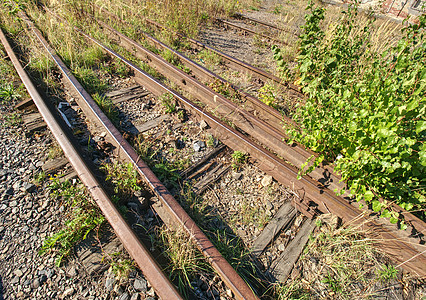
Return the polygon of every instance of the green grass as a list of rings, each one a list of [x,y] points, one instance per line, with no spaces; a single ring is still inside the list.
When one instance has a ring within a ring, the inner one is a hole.
[[[376,291],[384,288],[388,285],[392,285],[397,273],[396,269],[391,265],[387,263],[388,259],[376,248],[373,240],[366,238],[361,226],[348,226],[339,228],[325,222],[330,215],[323,215],[316,223],[319,231],[311,237],[298,262],[301,272],[298,276],[276,286],[276,290],[280,299],[312,299],[319,295],[329,295],[334,299],[352,299],[353,295],[362,298],[367,298],[375,295]]]
[[[104,61],[99,65],[101,69],[102,70],[108,74],[112,76],[117,76],[121,78],[125,78],[130,76],[130,70],[128,66],[124,64],[121,60],[114,58],[112,61],[108,62]]]
[[[163,225],[159,230],[159,235],[164,248],[164,254],[169,258],[170,262],[165,271],[173,281],[177,282],[180,292],[185,295],[188,295],[188,287],[191,286],[191,281],[197,277],[204,273],[211,273],[212,271],[211,267],[205,259],[201,252],[196,247],[193,243],[188,241],[188,236],[182,227],[172,230]]]
[[[39,252],[40,255],[53,252],[56,257],[56,265],[60,266],[64,260],[73,252],[74,246],[87,237],[89,233],[98,228],[104,223],[105,219],[92,199],[88,196],[86,191],[81,184],[72,184],[68,181],[61,182],[56,176],[50,178],[50,186],[49,184],[50,196],[54,199],[61,198],[70,211],[62,229],[45,239]]]
[[[106,180],[112,183],[114,187],[114,192],[121,195],[132,195],[136,191],[142,190],[139,184],[139,179],[138,174],[131,163],[123,163],[115,162],[113,163],[109,163],[102,165],[101,169],[105,171],[106,175]]]
[[[3,121],[1,125],[3,127],[13,127],[18,125],[21,124],[22,120],[21,114],[16,112],[11,112],[13,113],[8,113],[3,116]]]
[[[38,186],[39,186],[46,180],[47,176],[45,172],[43,171],[40,172],[34,175],[34,183]]]
[[[380,269],[378,269],[377,274],[378,279],[383,282],[389,282],[389,281],[397,279],[398,270],[392,265],[382,264]]]
[[[214,52],[210,50],[206,49],[202,49],[197,55],[198,60],[203,64],[205,64],[209,69],[213,66],[217,66],[221,64],[222,64],[222,60],[220,56]]]
[[[101,80],[93,69],[84,67],[76,67],[73,71],[74,74],[77,79],[82,85],[88,93],[93,94],[101,94],[106,91],[107,87],[107,83],[106,83]]]
[[[127,280],[131,271],[133,271],[135,268],[134,262],[131,260],[123,258],[123,253],[119,252],[118,252],[110,254],[106,254],[107,262],[110,266],[109,271],[113,273],[114,274],[116,279],[121,282]]]
[[[110,120],[114,123],[118,123],[119,119],[119,112],[117,108],[112,101],[112,100],[104,95],[101,95],[97,93],[93,95],[93,99],[96,103]]]
[[[13,85],[13,84],[8,83],[10,84],[7,84],[0,86],[0,103],[4,104],[9,103],[16,100],[21,98],[22,97],[21,95]]]
[[[245,153],[237,150],[238,151],[234,151],[231,155],[233,161],[232,165],[232,169],[237,170],[244,164],[248,161],[248,154]]]
[[[275,90],[273,86],[268,84],[265,84],[264,86],[260,88],[258,92],[259,94],[259,100],[261,100],[261,101],[269,106],[274,107],[276,103],[276,101]]]
[[[175,100],[173,95],[169,93],[165,93],[160,96],[159,99],[162,105],[164,106],[166,113],[172,113],[176,112],[176,100]]]

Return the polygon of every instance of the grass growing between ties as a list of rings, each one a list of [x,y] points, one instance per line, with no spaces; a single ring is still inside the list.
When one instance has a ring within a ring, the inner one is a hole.
[[[2,116],[2,122],[1,127],[13,127],[18,125],[21,124],[22,120],[21,114],[16,112],[11,112],[13,113],[4,114],[6,115]]]
[[[16,89],[11,83],[0,86],[0,103],[4,104],[13,102],[21,98],[21,93],[17,90],[20,88]]]
[[[172,230],[163,225],[159,230],[159,235],[165,249],[164,254],[170,259],[170,263],[166,272],[169,272],[171,279],[178,283],[178,287],[181,293],[185,295],[188,293],[187,289],[191,284],[191,282],[197,274],[209,273],[212,271],[210,266],[207,262],[202,254],[193,243],[188,242],[188,236],[182,227],[176,230]]]
[[[25,95],[27,95],[25,88],[21,82],[12,63],[9,59],[1,43],[0,46],[0,104],[8,106],[21,99]]]
[[[123,163],[116,162],[112,163],[108,163],[103,165],[101,169],[105,171],[106,175],[106,180],[111,182],[113,184],[115,193],[123,195],[132,195],[134,192],[142,190],[139,184],[138,174],[131,163]]]
[[[153,171],[160,181],[164,183],[166,187],[171,188],[179,189],[181,176],[179,174],[180,171],[182,171],[189,166],[190,160],[188,157],[184,158],[179,158],[179,152],[177,150],[174,154],[178,155],[174,160],[169,160],[161,155],[161,151],[157,148],[156,141],[152,141],[145,139],[140,135],[134,141],[133,146],[143,161],[145,161],[148,165]]]
[[[258,280],[257,271],[254,263],[251,258],[249,251],[240,237],[236,236],[219,215],[217,215],[207,200],[194,192],[193,188],[189,183],[185,183],[177,197],[181,204],[191,217],[203,231],[222,255],[239,274],[248,282],[256,286],[261,284]],[[195,280],[200,274],[213,272],[209,266],[206,269],[206,263],[200,254],[196,254],[199,255],[199,259],[193,261],[200,265],[198,272],[190,273],[189,280]]]
[[[147,17],[160,23],[168,27],[183,33],[189,36],[194,36],[198,33],[200,24],[205,23],[217,17],[222,17],[229,16],[242,9],[250,6],[255,7],[259,6],[259,1],[255,0],[232,0],[228,1],[222,0],[217,1],[207,0],[208,1],[194,0],[187,1],[179,0],[168,0],[161,2],[149,0],[142,3],[136,2],[131,2],[124,5],[119,1],[114,2],[109,9],[117,10],[119,8],[126,11],[130,15],[139,15],[139,23],[142,16]],[[103,2],[98,4],[104,5]]]
[[[90,232],[99,228],[104,223],[105,219],[96,205],[87,193],[85,189],[80,183],[74,184],[68,181],[62,181],[56,176],[51,179],[49,187],[51,197],[55,199],[59,199],[63,201],[63,205],[68,208],[68,217],[62,229],[45,239],[39,252],[41,255],[52,252],[56,255],[56,263],[59,267],[65,258],[72,253],[75,245],[86,238]]]
[[[173,95],[169,93],[165,93],[160,96],[159,99],[161,103],[164,107],[166,112],[170,114],[176,112],[176,100],[175,100]]]
[[[119,112],[117,108],[114,104],[111,99],[104,95],[101,95],[97,93],[93,95],[93,99],[96,103],[98,105],[112,123],[117,124],[119,120]]]
[[[232,168],[235,170],[239,170],[243,164],[247,163],[248,161],[248,154],[237,150],[238,151],[234,151],[231,155],[233,163],[232,164]]]
[[[107,261],[110,266],[109,271],[113,273],[118,281],[126,281],[129,277],[130,272],[134,270],[135,268],[134,262],[131,260],[122,258],[122,255],[123,256],[121,252],[115,252],[117,253],[107,254]]]
[[[360,226],[348,225],[344,227],[337,228],[319,220],[317,224],[317,233],[311,237],[298,263],[300,274],[285,283],[276,286],[279,299],[352,299],[356,296],[360,299],[383,295],[388,287],[395,285],[398,273],[394,266],[388,264],[388,260],[377,247],[376,242],[367,238]],[[324,215],[325,219],[330,215]]]

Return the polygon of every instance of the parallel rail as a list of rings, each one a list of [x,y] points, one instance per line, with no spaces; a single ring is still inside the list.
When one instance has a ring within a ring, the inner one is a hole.
[[[298,35],[297,33],[293,32],[286,28],[279,27],[273,24],[257,19],[250,17],[241,13],[237,13],[232,16],[235,18],[240,19],[263,25],[264,26],[281,32],[285,32],[291,34],[295,36],[299,36]]]
[[[231,101],[214,92],[209,90],[196,80],[167,62],[158,55],[151,52],[136,42],[119,32],[103,22],[98,20],[100,26],[107,30],[107,35],[112,36],[115,41],[137,57],[148,62],[167,77],[178,85],[183,89],[195,90],[192,94],[196,96],[205,104],[214,107],[215,111],[224,110],[224,105],[229,109],[224,111],[223,117],[233,111],[234,123],[254,137],[258,137],[257,140],[262,141],[264,145],[295,166],[301,166],[314,153],[299,145],[294,145],[290,146],[282,141],[288,137],[280,122],[280,115],[277,111],[263,103],[255,97],[241,93],[242,96],[249,101],[250,108],[247,113],[245,107],[243,111]],[[186,63],[192,72],[205,80],[219,79],[226,83],[227,81],[207,70],[193,61],[147,34],[142,32],[145,39],[150,40],[161,48],[171,51]],[[345,188],[345,183],[341,181],[341,177],[335,174],[330,166],[322,165],[314,170],[310,175],[314,179],[318,181],[331,190],[340,190]],[[426,234],[426,228],[425,223],[410,213],[404,210],[397,205],[393,205],[393,209],[400,212],[405,218],[418,232],[418,234]],[[117,20],[117,18],[103,8],[98,8],[103,12]],[[283,116],[284,122],[290,123],[294,122],[289,118]],[[241,119],[236,116],[241,114]]]
[[[399,231],[393,226],[380,219],[376,219],[366,216],[364,212],[352,206],[349,202],[325,187],[317,181],[308,176],[304,176],[301,180],[297,180],[298,169],[290,165],[269,151],[262,148],[245,136],[231,128],[212,115],[206,112],[181,95],[149,76],[132,63],[87,34],[76,28],[84,36],[104,49],[107,53],[121,60],[133,70],[138,81],[156,95],[171,93],[186,108],[206,121],[214,134],[220,137],[221,141],[233,149],[247,152],[255,159],[260,168],[280,182],[299,191],[302,198],[314,201],[321,212],[331,212],[341,217],[344,222],[350,223],[361,224],[366,228],[370,229],[370,235],[374,236],[383,249],[387,253],[402,267],[421,276],[426,276],[426,265],[425,246],[419,244],[418,239],[410,239],[407,233]],[[424,223],[419,222],[419,226],[424,228]],[[419,232],[425,232],[421,227]],[[412,215],[413,220],[417,219]]]
[[[223,60],[230,68],[247,73],[263,81],[269,81],[269,80],[288,88],[299,94],[301,96],[303,96],[299,88],[295,85],[291,83],[285,82],[280,78],[266,71],[253,66],[247,63],[229,55],[213,47],[209,46],[202,42],[191,38],[181,33],[171,29],[155,21],[149,19],[141,15],[138,15],[148,24],[157,28],[174,34],[179,37],[188,41],[197,49],[205,49],[211,51],[221,57]],[[107,11],[105,8],[101,8],[96,5],[93,6],[103,10]]]
[[[139,34],[158,49],[162,51],[166,50],[176,55],[198,80],[211,82],[217,80],[230,87],[234,92],[241,96],[247,106],[245,109],[253,112],[257,114],[270,125],[274,127],[278,130],[282,130],[281,121],[289,123],[293,123],[293,120],[285,116],[284,116],[275,109],[267,105],[255,97],[245,92],[233,85],[228,81],[217,74],[200,65],[183,54],[173,49],[144,31],[139,30]],[[124,46],[135,45],[136,49],[129,52],[134,52],[143,47],[136,42],[132,40],[105,23],[97,19],[95,20],[103,27],[104,27],[120,40],[117,40]],[[120,23],[127,26],[131,26],[131,24],[119,18],[104,8],[94,5],[98,10],[111,18],[111,21]]]
[[[36,88],[23,68],[4,34],[0,28],[0,39],[17,72],[38,109],[44,120],[66,156],[81,180],[83,182],[110,224],[118,237],[131,256],[136,262],[158,295],[163,299],[183,299],[177,291],[175,287],[161,269],[153,258],[150,253],[142,244],[123,218],[97,180],[77,149],[73,144],[68,137],[68,133],[63,129],[64,125],[59,122],[57,117],[52,113],[52,110],[38,92]],[[55,56],[58,62],[60,61],[59,57]]]
[[[110,140],[117,148],[118,153],[122,159],[132,164],[154,193],[159,199],[159,205],[153,207],[167,225],[172,228],[181,227],[188,233],[193,241],[225,283],[232,291],[236,299],[258,299],[247,283],[243,280],[226,260],[198,226],[190,217],[147,165],[140,157],[118,130],[101,110],[90,96],[76,79],[44,38],[41,33],[27,17],[23,15],[22,17],[28,24],[35,35],[43,45],[45,49],[49,54],[73,89],[79,94],[79,103],[85,114],[89,116],[105,129],[108,134]],[[158,95],[165,92],[158,93],[158,87],[162,92],[163,88],[160,83],[141,70],[137,69],[138,74],[137,81]],[[124,60],[126,64],[130,63],[110,49],[100,44],[76,28],[80,33],[93,41],[117,58]],[[174,298],[164,297],[163,299],[176,299]]]
[[[268,40],[275,42],[279,44],[288,45],[288,43],[281,40],[275,37],[270,36],[242,26],[233,23],[223,19],[217,19],[218,22],[222,23],[225,28],[226,28],[230,27],[240,31],[246,32],[252,35],[257,35]]]

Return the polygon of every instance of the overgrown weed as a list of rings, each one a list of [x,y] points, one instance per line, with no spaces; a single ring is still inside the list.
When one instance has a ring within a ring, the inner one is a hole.
[[[172,230],[165,226],[162,226],[159,230],[159,235],[165,248],[164,254],[169,258],[170,263],[166,270],[168,272],[171,279],[177,282],[179,290],[185,295],[189,294],[187,290],[195,276],[208,272],[208,273],[212,272],[211,268],[200,251],[195,247],[194,243],[188,241],[187,233],[185,232],[183,228],[179,227]]]
[[[60,198],[69,209],[69,217],[65,222],[64,227],[44,240],[39,253],[41,255],[52,252],[56,255],[56,265],[60,266],[65,258],[71,254],[75,245],[86,238],[90,232],[98,228],[104,223],[105,219],[97,206],[90,197],[81,183],[72,184],[70,181],[61,181],[59,177],[55,176],[50,178],[50,183],[49,188],[51,197],[55,199]]]
[[[298,59],[298,66],[293,74],[308,96],[306,102],[298,105],[293,118],[298,126],[286,125],[288,131],[292,138],[320,154],[315,160],[317,164],[325,159],[335,163],[335,171],[339,172],[347,183],[350,191],[358,201],[364,199],[371,208],[403,229],[407,227],[400,213],[390,207],[393,202],[408,210],[419,211],[418,215],[424,219],[426,215],[425,172],[426,160],[424,143],[426,124],[423,120],[426,113],[424,97],[425,86],[423,76],[426,66],[425,34],[426,16],[420,16],[418,25],[407,25],[401,32],[402,38],[396,43],[391,41],[389,45],[381,46],[386,43],[375,44],[373,25],[375,20],[370,18],[360,29],[358,25],[358,8],[350,6],[348,10],[343,12],[340,22],[335,24],[324,30],[321,25],[325,17],[325,9],[310,4],[303,33],[300,37]],[[281,67],[285,68],[282,53],[275,47],[275,57]],[[383,53],[377,52],[386,49]]]
[[[11,103],[22,97],[21,95],[14,86],[14,85],[10,83],[8,84],[7,84],[0,86],[0,103],[4,104],[9,103]]]
[[[380,289],[379,282],[385,287],[393,284],[392,282],[396,277],[396,270],[393,266],[385,267],[388,260],[377,247],[376,241],[366,238],[366,234],[361,225],[346,224],[344,227],[336,228],[336,224],[329,214],[321,217],[317,224],[317,232],[311,237],[298,262],[298,267],[301,271],[299,276],[276,286],[279,299],[310,299],[314,297],[321,299],[326,299],[331,296],[337,299],[351,299],[355,295],[362,297],[368,297],[375,294]]]
[[[238,150],[235,150],[231,155],[233,163],[232,164],[232,168],[235,170],[239,170],[242,166],[244,164],[247,162],[249,157],[248,154]]]
[[[111,182],[113,184],[115,193],[123,195],[131,195],[135,192],[141,190],[139,183],[138,174],[131,163],[121,163],[114,161],[116,162],[103,164],[100,168],[105,171],[106,175],[106,180]]]
[[[106,96],[96,93],[93,95],[93,99],[96,103],[111,121],[112,122],[116,124],[119,120],[119,112],[117,108],[114,104],[112,100]]]
[[[22,123],[22,118],[21,114],[16,112],[11,112],[13,113],[8,113],[3,116],[3,121],[1,125],[3,127],[12,127],[17,126]]]

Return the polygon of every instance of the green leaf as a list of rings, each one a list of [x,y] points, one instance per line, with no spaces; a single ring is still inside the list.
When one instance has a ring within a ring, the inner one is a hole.
[[[410,203],[406,203],[405,208],[408,212],[409,211],[413,209],[414,205],[415,204]]]
[[[382,209],[382,203],[380,201],[376,200],[374,200],[373,202],[372,200],[372,205],[373,211],[378,212]]]
[[[417,122],[416,127],[416,133],[419,134],[423,131],[426,130],[426,121],[421,120]]]
[[[357,123],[353,121],[352,120],[349,124],[349,127],[348,128],[350,132],[355,132],[357,129]]]
[[[398,218],[396,218],[392,216],[390,219],[390,223],[395,224],[398,222]]]
[[[413,110],[418,107],[419,104],[418,99],[415,99],[409,103],[406,108],[407,111],[409,111]]]
[[[373,199],[374,195],[369,189],[364,195],[364,198],[366,202],[369,202]]]
[[[390,211],[386,209],[382,211],[381,216],[381,217],[386,218],[390,218],[392,216],[390,212],[388,212]]]

